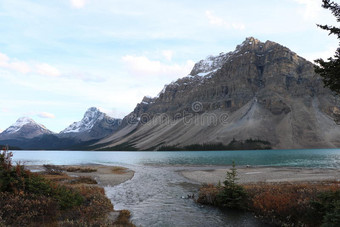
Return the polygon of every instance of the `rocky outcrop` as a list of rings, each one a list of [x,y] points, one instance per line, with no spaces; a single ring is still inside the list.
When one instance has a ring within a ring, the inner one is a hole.
[[[305,148],[336,147],[340,146],[340,128],[337,124],[340,118],[339,99],[333,95],[331,91],[323,87],[322,79],[315,74],[313,64],[282,45],[270,41],[262,42],[252,37],[247,39],[233,51],[226,54],[223,53],[215,57],[211,56],[197,63],[189,75],[165,86],[158,96],[154,98],[146,98],[124,119],[120,130],[112,136],[100,142],[99,145],[106,147],[114,146],[123,143],[128,143],[139,149],[155,149],[162,145],[188,145],[196,143],[207,143],[220,142],[227,144],[234,138],[238,140],[243,140],[251,138],[269,141],[274,148]]]

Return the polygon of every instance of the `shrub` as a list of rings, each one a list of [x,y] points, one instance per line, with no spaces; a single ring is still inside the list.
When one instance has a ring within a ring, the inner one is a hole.
[[[0,192],[0,205],[1,209],[0,214],[0,218],[3,222],[4,226],[23,226],[30,225],[34,226],[32,223],[40,223],[44,224],[49,223],[54,223],[57,212],[57,207],[56,202],[49,198],[48,197],[29,194],[15,194],[8,192]],[[38,224],[34,225],[39,226]]]
[[[220,192],[220,188],[219,188],[212,184],[205,184],[204,186],[203,184],[199,191],[197,202],[202,204],[209,205],[218,205],[217,198],[217,196]]]
[[[322,226],[340,226],[340,190],[336,190],[338,191],[328,191],[319,193],[316,200],[311,201],[311,204],[314,210],[314,215],[316,215],[320,217],[324,217],[320,220],[322,220]]]
[[[87,167],[68,167],[64,169],[68,172],[80,172],[85,173],[96,172],[97,170],[98,169]]]

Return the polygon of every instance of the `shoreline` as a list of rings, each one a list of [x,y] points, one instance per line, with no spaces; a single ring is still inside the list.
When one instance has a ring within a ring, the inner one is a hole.
[[[64,169],[71,168],[82,168],[80,169],[87,168],[94,169],[97,171],[91,172],[86,172],[64,171],[67,175],[75,177],[90,177],[97,181],[98,185],[103,188],[109,186],[113,187],[133,178],[135,172],[132,170],[124,167],[116,166],[112,166],[97,164],[86,164],[84,165],[54,165]],[[25,167],[34,172],[44,171],[43,165],[25,165]]]
[[[270,183],[309,182],[332,181],[340,181],[340,169],[330,168],[319,168],[297,167],[284,167],[254,166],[248,167],[242,166],[240,167],[236,167],[237,171],[238,183],[242,184],[255,183]],[[226,172],[230,170],[231,166],[226,167],[211,167],[210,169],[206,169],[191,170],[187,170],[179,171],[179,174],[188,179],[195,182],[202,184],[217,184],[224,181],[226,176]]]

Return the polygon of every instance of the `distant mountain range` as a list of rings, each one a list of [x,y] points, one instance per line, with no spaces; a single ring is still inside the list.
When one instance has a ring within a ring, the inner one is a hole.
[[[33,119],[26,117],[19,118],[15,123],[1,133],[0,134],[0,144],[8,144],[19,147],[23,149],[71,149],[86,148],[86,144],[90,141],[95,141],[103,138],[117,131],[122,119],[115,119],[108,116],[95,107],[92,107],[87,110],[82,120],[78,122],[75,122],[59,133],[53,133],[44,126],[35,122]]]
[[[54,134],[42,126],[27,118],[20,119],[13,125],[0,134],[0,144],[8,144],[26,149],[55,149],[132,150],[184,149],[195,147],[199,149],[207,147],[214,149],[224,147],[234,149],[240,147],[249,148],[248,143],[254,144],[260,148],[267,147],[278,149],[319,148],[332,148],[340,146],[340,99],[324,86],[321,77],[315,73],[313,64],[280,44],[270,41],[262,42],[254,38],[249,37],[233,51],[209,57],[196,63],[190,74],[165,86],[157,97],[144,97],[141,103],[137,104],[134,110],[123,119],[114,119],[109,117],[95,108],[90,108],[85,114],[82,120],[74,123],[59,133]]]

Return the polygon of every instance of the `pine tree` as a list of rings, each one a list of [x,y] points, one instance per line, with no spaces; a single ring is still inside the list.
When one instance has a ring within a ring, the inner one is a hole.
[[[233,160],[231,171],[227,171],[223,189],[220,192],[217,196],[218,203],[222,206],[229,208],[238,209],[243,209],[244,207],[245,200],[247,195],[244,189],[241,185],[239,185],[235,182],[238,180],[237,175],[237,170],[236,170],[234,161]]]
[[[329,88],[339,94],[340,94],[340,46],[336,51],[335,56],[327,59],[329,61],[325,61],[322,59],[318,59],[314,61],[318,64],[315,67],[315,72],[319,74],[323,79],[325,86]],[[329,9],[336,18],[338,23],[340,20],[340,8],[339,4],[329,0],[322,0],[323,3],[322,8]],[[340,28],[335,27],[326,25],[318,25],[321,29],[329,31],[329,35],[331,34],[336,35],[339,40],[340,38]]]

